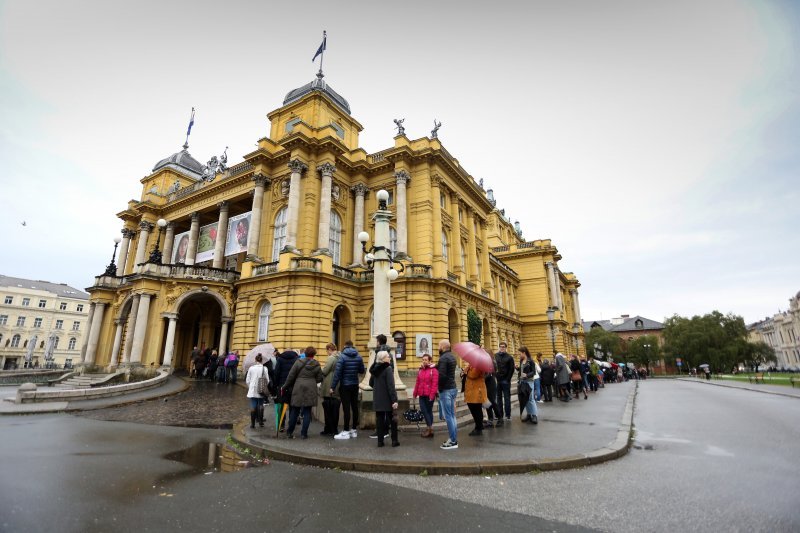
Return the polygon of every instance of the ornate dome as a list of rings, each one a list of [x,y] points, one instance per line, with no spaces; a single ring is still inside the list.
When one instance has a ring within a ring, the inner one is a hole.
[[[152,173],[166,167],[181,171],[184,173],[189,173],[192,177],[199,178],[202,176],[204,166],[190,155],[188,151],[188,146],[185,146],[183,150],[159,161],[153,168]]]
[[[333,101],[337,106],[349,115],[351,114],[349,103],[340,95],[336,92],[322,79],[321,75],[318,74],[317,79],[299,88],[290,91],[286,96],[283,103],[284,106],[298,100],[304,96],[314,91],[320,91]]]

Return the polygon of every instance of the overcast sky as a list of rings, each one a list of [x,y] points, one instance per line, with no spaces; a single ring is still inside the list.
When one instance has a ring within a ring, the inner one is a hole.
[[[526,239],[552,238],[563,257],[560,268],[578,275],[584,320],[639,314],[659,321],[675,313],[686,316],[718,310],[740,314],[750,323],[787,307],[789,298],[800,290],[800,57],[800,6],[792,0],[431,2],[307,2],[47,1],[0,1],[0,183],[2,187],[0,273],[88,287],[108,263],[122,223],[114,216],[142,194],[140,182],[158,160],[181,149],[191,107],[198,109],[189,150],[201,163],[229,148],[229,164],[238,163],[270,129],[265,115],[280,106],[287,92],[312,80],[317,67],[310,61],[327,29],[326,81],[350,102],[353,116],[362,123],[361,146],[373,153],[393,145],[393,118],[403,118],[410,139],[429,135],[435,118],[443,122],[439,135],[444,145],[477,180],[481,177],[513,220],[519,220]]]

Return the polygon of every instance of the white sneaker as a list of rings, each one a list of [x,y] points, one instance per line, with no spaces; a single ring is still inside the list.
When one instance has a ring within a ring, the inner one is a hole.
[[[357,438],[358,434],[356,429],[351,429],[349,433],[350,434],[350,438]]]
[[[447,450],[454,449],[458,449],[458,444],[457,442],[453,442],[449,439],[439,447],[442,449]]]
[[[335,435],[334,439],[340,440],[344,440],[352,438],[351,437],[351,432],[349,431],[342,431],[342,432]]]

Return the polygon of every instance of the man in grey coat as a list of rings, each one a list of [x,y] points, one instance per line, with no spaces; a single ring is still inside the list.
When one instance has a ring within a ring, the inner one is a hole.
[[[558,389],[558,395],[560,400],[566,402],[571,400],[571,396],[569,391],[570,383],[570,373],[569,366],[563,354],[559,352],[556,355],[556,381]]]

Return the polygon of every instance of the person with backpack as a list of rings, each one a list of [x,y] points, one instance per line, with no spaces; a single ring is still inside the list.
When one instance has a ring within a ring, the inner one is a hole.
[[[227,380],[229,383],[236,384],[237,378],[239,359],[238,351],[234,351],[229,353],[225,360],[225,363]]]

